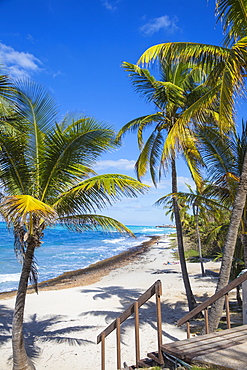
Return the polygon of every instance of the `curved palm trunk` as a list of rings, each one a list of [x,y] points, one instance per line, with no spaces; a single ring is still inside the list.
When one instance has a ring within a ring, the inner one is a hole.
[[[243,248],[243,254],[245,270],[247,267],[247,206],[245,202],[245,205],[242,219],[243,227],[242,227],[243,229],[241,237],[241,240]]]
[[[231,216],[228,232],[224,246],[224,249],[221,266],[216,292],[221,289],[228,284],[229,280],[233,257],[238,234],[239,227],[245,205],[247,189],[247,153],[245,157],[241,176],[240,181],[235,199]],[[209,327],[210,331],[214,331],[217,329],[222,313],[224,301],[224,298],[217,301],[212,305],[209,316]]]
[[[184,250],[181,219],[180,218],[179,209],[176,197],[173,197],[173,204],[175,219],[177,234],[177,239],[180,262],[183,280],[187,299],[189,308],[189,310],[191,310],[196,307],[196,302],[191,288],[185,259]],[[175,160],[173,157],[171,162],[172,174],[172,193],[177,193],[177,176]]]
[[[16,300],[12,325],[12,337],[13,359],[13,370],[35,370],[34,366],[28,357],[25,348],[24,344],[23,331],[23,320],[27,287],[33,259],[35,246],[34,236],[29,236],[28,241],[28,246],[26,252],[19,284],[18,289]]]

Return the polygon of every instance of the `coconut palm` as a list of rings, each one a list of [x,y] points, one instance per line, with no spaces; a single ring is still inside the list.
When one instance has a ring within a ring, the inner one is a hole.
[[[13,227],[15,248],[22,263],[22,270],[15,305],[12,330],[13,334],[13,370],[35,369],[33,365],[26,354],[22,331],[26,292],[29,278],[37,283],[34,255],[36,248],[40,246],[45,229],[49,225],[60,223],[72,230],[77,231],[99,228],[105,230],[116,229],[121,232],[126,232],[133,235],[128,228],[116,220],[99,214],[95,214],[96,210],[105,208],[122,197],[134,197],[141,193],[145,192],[146,186],[134,179],[127,176],[117,174],[97,175],[93,169],[95,162],[104,151],[114,148],[113,141],[114,133],[111,128],[91,118],[83,118],[75,119],[71,116],[66,116],[60,123],[56,120],[57,110],[53,99],[45,89],[31,82],[27,82],[17,85],[14,121],[15,125],[10,129],[9,125],[0,125],[0,178],[2,191],[0,212],[8,224]]]
[[[216,0],[216,10],[217,20],[222,23],[225,34],[224,42],[223,46],[199,44],[200,43],[166,43],[157,45],[150,48],[141,56],[139,63],[148,63],[154,59],[177,60],[188,63],[188,61],[207,68],[212,66],[213,70],[208,83],[219,97],[220,102],[219,117],[220,128],[229,127],[230,129],[234,122],[233,118],[235,97],[242,93],[245,89],[244,80],[246,76],[247,58],[247,0]],[[243,164],[241,177],[236,195],[231,217],[230,225],[225,243],[220,273],[216,290],[217,291],[223,288],[229,281],[232,260],[237,239],[239,226],[245,204],[246,196],[246,191],[245,186],[247,179],[247,155]],[[209,326],[211,331],[216,330],[222,313],[223,305],[223,299],[216,301],[212,307],[209,317]]]
[[[201,152],[204,157],[210,179],[218,185],[218,195],[223,202],[227,203],[231,210],[236,195],[242,170],[247,147],[247,123],[243,121],[241,133],[234,131],[231,135],[223,136],[214,128],[207,128],[207,130],[200,130],[200,140],[202,144]],[[245,264],[247,267],[247,204],[245,203],[240,225],[240,231]]]
[[[212,184],[204,181],[201,185],[200,189],[196,188],[195,192],[190,185],[186,184],[189,190],[188,192],[182,192],[180,191],[174,194],[169,194],[161,198],[156,201],[155,205],[159,206],[161,205],[165,207],[170,203],[173,196],[176,196],[179,206],[181,207],[187,206],[187,208],[191,209],[194,217],[195,222],[198,247],[202,276],[205,276],[205,272],[203,263],[200,232],[199,229],[199,219],[205,223],[206,223],[211,219],[217,219],[217,215],[223,208],[228,211],[228,208],[223,206],[219,201],[216,196],[218,193],[218,188]]]
[[[138,142],[141,153],[136,163],[136,170],[138,179],[145,175],[149,167],[152,179],[155,185],[161,177],[163,169],[171,165],[172,179],[172,193],[177,193],[177,181],[176,158],[176,154],[182,154],[186,161],[193,177],[196,183],[200,186],[201,177],[198,169],[198,165],[201,161],[200,155],[196,148],[195,138],[192,134],[192,128],[199,122],[203,122],[209,119],[213,121],[217,116],[217,99],[212,97],[210,88],[204,83],[205,77],[200,68],[192,68],[185,64],[171,63],[173,64],[161,63],[161,79],[157,80],[147,69],[143,69],[135,65],[124,62],[123,66],[129,75],[137,92],[144,96],[148,101],[153,102],[158,111],[152,114],[134,119],[125,125],[117,135],[118,140],[128,131],[137,131]],[[190,284],[184,254],[184,250],[181,221],[176,197],[173,197],[173,206],[177,231],[177,235],[178,247],[183,278],[189,309],[193,309],[195,305],[195,301]],[[143,132],[146,129],[151,129],[151,133],[144,145]]]

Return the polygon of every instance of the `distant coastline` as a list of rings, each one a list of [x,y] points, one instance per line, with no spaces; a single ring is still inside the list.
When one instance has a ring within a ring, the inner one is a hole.
[[[165,225],[160,225],[154,226],[157,228],[176,228],[176,226],[171,224],[163,224]]]

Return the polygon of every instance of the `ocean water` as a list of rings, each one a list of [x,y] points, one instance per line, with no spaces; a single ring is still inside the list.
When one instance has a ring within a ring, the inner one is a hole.
[[[45,234],[41,247],[35,250],[35,254],[38,270],[38,278],[39,282],[56,277],[67,271],[71,271],[84,268],[95,262],[111,257],[140,244],[145,241],[149,240],[149,236],[169,234],[174,232],[174,228],[158,228],[150,226],[130,226],[127,226],[136,234],[136,239],[128,236],[124,236],[116,232],[87,231],[82,233],[76,233],[59,226],[45,230]],[[0,222],[0,292],[13,290],[17,289],[21,269],[21,265],[16,258],[13,246],[13,239],[12,230],[8,230],[4,222]]]

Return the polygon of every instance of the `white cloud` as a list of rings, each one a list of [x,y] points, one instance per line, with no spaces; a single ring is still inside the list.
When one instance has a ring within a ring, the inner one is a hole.
[[[113,11],[115,11],[117,9],[116,4],[120,1],[118,0],[112,1],[106,0],[102,0],[102,2],[106,9]]]
[[[180,176],[179,175],[177,179],[178,185],[178,189],[179,187],[178,191],[180,191],[180,187],[183,187],[183,191],[184,190],[188,191],[188,189],[186,185],[187,184],[191,186],[193,190],[194,189],[196,188],[194,181],[193,182],[192,178]]]
[[[102,160],[97,162],[96,166],[96,170],[104,170],[108,168],[116,168],[119,170],[133,170],[136,161],[134,160],[121,159],[117,160]]]
[[[158,32],[163,29],[163,30],[168,31],[171,33],[178,29],[177,24],[178,20],[175,16],[173,19],[170,19],[170,17],[166,15],[159,17],[151,20],[147,23],[141,27],[140,26],[140,31],[147,35],[152,35],[157,32]]]
[[[21,52],[17,51],[13,48],[2,43],[0,43],[0,63],[4,65],[7,70],[7,72],[11,77],[16,78],[29,77],[33,73],[40,71],[39,65],[41,65],[41,61],[33,55],[29,53]]]

